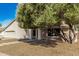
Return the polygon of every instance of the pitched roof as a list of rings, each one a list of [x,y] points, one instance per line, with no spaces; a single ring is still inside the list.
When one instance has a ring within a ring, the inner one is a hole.
[[[14,23],[15,20],[13,20],[10,24],[5,27],[1,32],[5,31],[10,25]]]

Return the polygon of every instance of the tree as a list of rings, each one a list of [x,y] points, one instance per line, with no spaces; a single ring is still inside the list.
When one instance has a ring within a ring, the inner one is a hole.
[[[68,4],[70,3],[62,4],[63,3],[59,4],[39,4],[41,3],[35,4],[30,3],[28,4],[19,4],[17,10],[17,18],[16,18],[19,23],[20,27],[25,28],[41,28],[52,27],[54,25],[59,23],[59,25],[62,20],[60,19],[62,19],[69,25],[70,29],[74,35],[74,38],[72,39],[70,39],[71,44],[73,39],[74,40],[76,35],[75,34],[75,28],[74,30],[75,25],[79,23],[78,18],[79,20],[79,4]]]
[[[49,4],[19,4],[17,13],[17,17],[18,23],[19,21],[21,25],[19,25],[25,28],[39,27],[45,27],[47,25],[51,24],[52,26],[53,22],[55,25],[56,21],[55,18],[57,18],[52,15],[55,14],[51,12],[53,11],[52,8],[52,3],[51,5]],[[49,8],[49,6],[50,6],[50,7]],[[52,21],[52,19],[53,19],[53,20]],[[50,22],[51,22],[51,23],[50,24]],[[42,24],[42,25],[41,26],[41,24]]]

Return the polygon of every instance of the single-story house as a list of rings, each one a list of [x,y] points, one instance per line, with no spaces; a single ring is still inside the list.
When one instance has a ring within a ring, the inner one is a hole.
[[[13,20],[8,26],[4,28],[2,32],[0,34],[1,38],[10,38],[23,39],[27,39],[25,38],[32,39],[39,39],[37,40],[43,39],[49,37],[56,36],[57,36],[59,35],[55,33],[60,33],[59,29],[61,29],[57,26],[56,26],[51,29],[47,29],[47,31],[45,31],[45,29],[40,30],[42,29],[26,29],[26,30],[21,28],[18,26],[18,22],[15,20]],[[46,36],[47,36],[48,37],[46,37]]]

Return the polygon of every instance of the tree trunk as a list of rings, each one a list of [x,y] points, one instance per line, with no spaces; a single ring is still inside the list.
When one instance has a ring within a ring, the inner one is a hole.
[[[71,28],[70,26],[70,36],[69,34],[70,38],[70,43],[75,42],[77,42],[77,32],[76,34],[75,26],[73,24]]]
[[[63,42],[69,42],[69,40],[68,36],[69,38],[68,34],[64,33],[65,32],[61,29],[60,33],[61,31],[61,35],[60,35]]]
[[[77,34],[75,33],[76,31],[74,25],[71,25],[69,31],[68,32],[70,33],[64,33],[64,32],[61,28],[61,36],[65,42],[71,43],[72,45],[73,42],[77,42]]]

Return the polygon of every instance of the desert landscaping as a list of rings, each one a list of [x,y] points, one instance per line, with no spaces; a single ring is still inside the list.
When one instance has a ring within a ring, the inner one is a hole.
[[[49,41],[48,43],[43,41],[39,41],[39,44],[38,41],[34,42],[36,41],[32,42],[29,42],[25,40],[18,40],[19,43],[17,43],[6,45],[6,44],[2,46],[0,45],[0,52],[6,54],[6,56],[64,56],[62,55],[67,56],[71,56],[75,55],[75,56],[79,55],[79,45],[78,47],[79,43],[79,42],[71,44],[67,43],[68,42],[54,41]],[[4,40],[4,42],[1,43],[1,44],[6,42],[6,41],[11,42],[16,42],[16,40],[14,41],[15,40],[10,41],[12,40]]]

